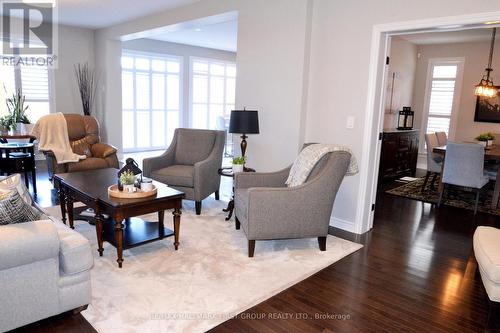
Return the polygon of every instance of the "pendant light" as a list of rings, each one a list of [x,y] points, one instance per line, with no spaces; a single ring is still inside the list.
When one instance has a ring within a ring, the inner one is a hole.
[[[496,28],[493,28],[491,42],[489,58],[488,63],[488,67],[485,69],[486,73],[481,80],[478,85],[475,86],[475,95],[478,96],[489,98],[493,97],[497,95],[497,89],[493,83],[492,79],[490,77],[490,73],[493,71],[492,66],[492,62],[495,40],[496,32]]]

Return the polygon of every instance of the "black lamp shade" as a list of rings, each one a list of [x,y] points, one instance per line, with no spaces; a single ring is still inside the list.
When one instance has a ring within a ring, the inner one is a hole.
[[[258,111],[246,110],[235,110],[231,111],[229,129],[229,133],[246,134],[259,134],[259,130]]]

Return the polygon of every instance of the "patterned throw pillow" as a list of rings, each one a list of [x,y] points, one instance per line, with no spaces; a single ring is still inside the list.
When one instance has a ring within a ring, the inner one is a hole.
[[[4,198],[9,195],[11,191],[15,189],[20,195],[23,199],[28,205],[32,205],[33,201],[29,192],[21,178],[21,174],[15,174],[5,177],[0,177],[0,200]]]
[[[4,225],[11,224],[27,222],[39,220],[41,216],[40,212],[31,206],[27,204],[16,190],[12,190],[9,195],[0,200],[0,225]]]

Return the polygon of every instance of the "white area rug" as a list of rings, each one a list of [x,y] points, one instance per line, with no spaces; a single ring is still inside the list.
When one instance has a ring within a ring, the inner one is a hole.
[[[202,216],[195,216],[192,202],[185,202],[181,222],[179,251],[174,250],[172,237],[124,251],[123,269],[118,269],[116,261],[116,249],[111,245],[105,242],[103,258],[98,256],[94,227],[85,222],[76,221],[75,229],[87,237],[92,243],[95,261],[92,276],[93,300],[88,309],[81,314],[101,333],[126,332],[204,332],[229,319],[233,316],[265,300],[359,249],[362,245],[331,236],[327,237],[327,252],[320,252],[316,239],[269,241],[256,241],[255,258],[247,258],[247,240],[242,230],[235,230],[233,221],[224,221],[225,214],[221,210],[226,205],[209,198],[203,202]],[[165,212],[165,227],[173,229],[171,213]],[[59,206],[45,209],[52,215],[60,216]],[[155,222],[158,215],[154,214],[148,217]]]

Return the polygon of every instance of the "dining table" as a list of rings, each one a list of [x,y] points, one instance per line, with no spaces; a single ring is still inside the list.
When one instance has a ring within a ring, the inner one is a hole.
[[[493,145],[491,146],[485,147],[484,161],[500,162],[500,145]],[[498,203],[500,196],[500,172],[497,172],[496,181],[492,201],[491,206],[494,210],[498,207]],[[446,149],[446,145],[442,146],[434,147],[433,152],[436,154],[443,156],[443,162],[441,168],[441,176],[443,173],[445,161]],[[441,178],[439,182],[439,194],[443,191],[444,186],[441,180]]]

